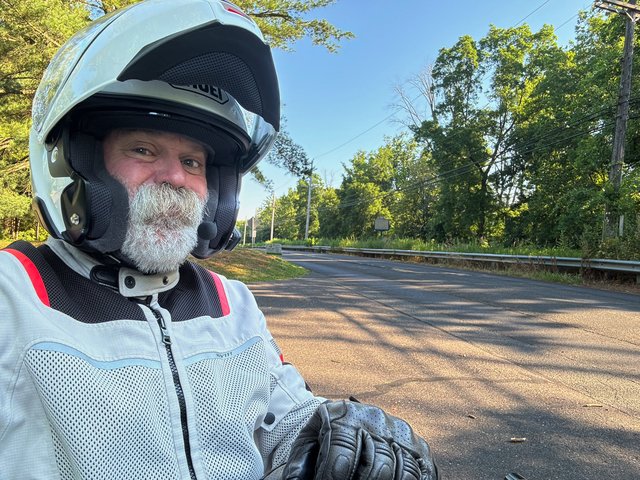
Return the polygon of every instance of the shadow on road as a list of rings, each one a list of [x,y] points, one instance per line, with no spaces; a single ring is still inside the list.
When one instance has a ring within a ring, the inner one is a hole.
[[[529,479],[563,479],[640,478],[640,374],[636,367],[640,359],[634,336],[623,333],[631,318],[639,319],[638,309],[585,293],[584,301],[555,288],[551,295],[548,285],[501,287],[491,278],[472,288],[456,274],[431,284],[410,280],[393,280],[388,268],[378,282],[366,276],[324,277],[313,275],[304,279],[251,286],[286,357],[297,366],[317,394],[329,398],[347,398],[350,394],[409,420],[417,431],[432,442],[447,479],[502,479],[509,471],[518,471]],[[593,309],[612,315],[620,314],[617,336],[603,342],[604,329],[593,316]],[[511,439],[527,438],[521,443],[512,443]],[[580,314],[588,311],[589,318],[581,319]]]

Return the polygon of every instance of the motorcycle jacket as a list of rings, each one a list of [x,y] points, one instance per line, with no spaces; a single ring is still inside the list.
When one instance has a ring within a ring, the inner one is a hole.
[[[122,267],[101,264],[92,257],[59,240],[53,240],[37,248],[25,242],[16,242],[0,253],[0,479],[159,479],[261,479],[268,471],[285,463],[293,440],[323,400],[312,395],[295,369],[284,362],[249,289],[190,262],[171,274],[147,275]]]

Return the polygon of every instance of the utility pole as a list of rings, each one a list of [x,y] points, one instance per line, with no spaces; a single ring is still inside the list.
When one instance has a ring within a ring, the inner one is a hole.
[[[308,238],[309,230],[310,217],[311,199],[312,185],[313,165],[312,161],[311,166],[309,171],[308,184],[308,189],[307,208],[306,215],[305,240],[309,239]]]
[[[274,230],[275,210],[275,202],[276,200],[274,191],[272,191],[272,208],[271,223],[270,236],[270,240],[273,241],[274,235]]]
[[[252,247],[255,245],[257,232],[257,222],[258,212],[256,208],[254,215],[251,220],[251,243]]]
[[[619,215],[617,204],[622,177],[622,169],[624,162],[624,150],[629,108],[629,102],[631,87],[634,34],[636,22],[640,15],[640,7],[636,6],[636,0],[626,2],[615,0],[599,0],[595,2],[595,7],[616,13],[626,15],[625,39],[615,128],[612,155],[609,174],[609,181],[613,190],[613,199],[609,199],[606,209],[603,230],[603,238],[612,238],[623,234],[623,218]],[[615,201],[616,205],[612,205]]]
[[[244,228],[243,237],[243,241],[242,243],[244,247],[246,244],[246,239],[247,225],[249,220],[245,218]]]

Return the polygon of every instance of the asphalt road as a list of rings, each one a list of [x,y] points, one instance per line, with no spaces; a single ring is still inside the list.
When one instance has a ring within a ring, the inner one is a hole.
[[[417,432],[429,441],[446,480],[503,479],[508,472],[517,472],[529,480],[640,479],[640,296],[512,278],[482,273],[359,257],[285,252],[285,258],[311,270],[311,275],[297,280],[250,285],[287,360],[298,367],[316,394],[335,400],[352,396],[408,420]]]

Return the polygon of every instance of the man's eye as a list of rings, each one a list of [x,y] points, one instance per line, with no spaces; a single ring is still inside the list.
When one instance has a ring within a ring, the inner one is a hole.
[[[151,153],[152,152],[148,149],[144,147],[136,147],[133,149],[133,153],[134,152],[141,155],[150,155]]]
[[[185,167],[190,170],[202,170],[204,165],[204,163],[196,159],[190,158],[186,159],[185,158],[182,162]]]

